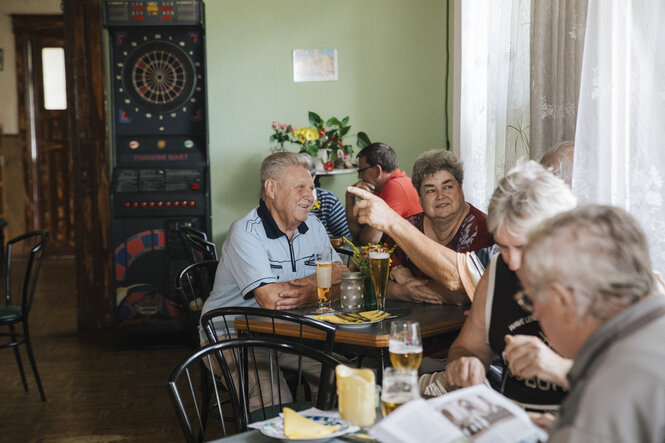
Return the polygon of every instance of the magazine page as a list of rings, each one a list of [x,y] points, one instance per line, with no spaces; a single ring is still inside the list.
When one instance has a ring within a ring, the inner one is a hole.
[[[508,443],[534,443],[547,440],[547,434],[533,423],[526,412],[514,402],[485,385],[477,385],[471,387],[460,389],[427,401],[428,406],[444,416],[466,436],[474,442],[483,443],[503,442]]]
[[[478,385],[458,390],[429,400],[419,399],[406,403],[374,426],[370,431],[373,437],[384,443],[438,442],[521,443],[535,443],[547,440],[547,434],[532,423],[525,411],[513,402],[485,385]]]
[[[471,441],[452,423],[448,420],[438,411],[432,408],[423,398],[410,401],[399,407],[369,430],[371,436],[383,443],[430,443],[467,442]]]

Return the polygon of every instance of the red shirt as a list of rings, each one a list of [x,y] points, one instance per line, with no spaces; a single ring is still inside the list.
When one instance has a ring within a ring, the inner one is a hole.
[[[395,169],[391,174],[381,190],[378,194],[394,211],[404,218],[417,214],[423,211],[420,205],[418,193],[414,187],[410,178],[402,170]]]

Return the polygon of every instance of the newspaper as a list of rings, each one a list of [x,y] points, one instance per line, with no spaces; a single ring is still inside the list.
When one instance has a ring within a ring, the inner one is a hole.
[[[526,412],[518,405],[485,385],[477,385],[471,387],[460,389],[438,397],[427,400],[421,399],[413,400],[401,406],[370,429],[370,434],[383,443],[467,442],[504,443],[532,443],[547,441],[547,434],[531,422]]]

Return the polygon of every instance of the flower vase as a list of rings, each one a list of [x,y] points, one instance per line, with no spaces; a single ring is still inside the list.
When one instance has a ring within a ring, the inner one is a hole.
[[[325,163],[329,161],[328,155],[328,151],[324,149],[319,149],[316,157],[315,160],[314,158],[317,169],[324,170],[325,168]]]
[[[366,310],[377,310],[377,303],[373,285],[372,281],[370,276],[365,276],[365,285],[364,302],[364,306]]]

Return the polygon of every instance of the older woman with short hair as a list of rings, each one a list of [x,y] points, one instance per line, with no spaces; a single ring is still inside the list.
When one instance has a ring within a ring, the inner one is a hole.
[[[490,246],[494,243],[488,231],[485,214],[465,201],[462,185],[464,173],[463,164],[450,152],[437,149],[427,151],[419,156],[413,165],[412,182],[418,193],[423,212],[406,218],[412,224],[429,238],[457,252],[469,252]],[[440,284],[432,280],[415,265],[401,249],[396,249],[392,256],[393,266],[388,292],[388,298],[419,302],[464,304],[470,300],[463,294],[452,294]],[[386,241],[392,246],[392,240],[386,237]]]
[[[533,161],[519,163],[499,183],[490,201],[487,222],[500,251],[491,261],[477,288],[469,315],[459,335],[450,347],[444,382],[442,374],[426,375],[420,380],[424,393],[436,393],[446,384],[463,387],[484,382],[491,359],[500,357],[509,369],[503,375],[501,390],[503,394],[528,408],[536,410],[555,410],[568,389],[567,373],[573,363],[555,353],[542,338],[543,334],[537,319],[520,305],[522,254],[529,232],[545,219],[574,208],[577,201],[566,184]],[[559,260],[568,260],[564,254]]]

